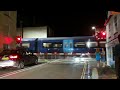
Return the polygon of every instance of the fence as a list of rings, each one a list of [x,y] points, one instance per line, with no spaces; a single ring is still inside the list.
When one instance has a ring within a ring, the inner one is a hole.
[[[73,54],[69,53],[33,53],[38,56],[39,59],[73,59],[73,57],[80,57],[81,55],[81,53],[71,53]],[[93,54],[91,54],[91,57],[95,57],[95,55]]]

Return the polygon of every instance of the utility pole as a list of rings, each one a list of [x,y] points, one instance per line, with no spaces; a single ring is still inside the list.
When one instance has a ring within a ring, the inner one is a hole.
[[[100,42],[99,38],[97,41],[98,47],[99,48],[100,47],[99,40]]]
[[[23,21],[21,19],[20,24],[21,32],[20,35],[22,39],[23,37]],[[22,47],[22,42],[21,43],[20,41],[19,46]]]
[[[23,21],[21,20],[20,22],[21,34],[20,34],[23,39]]]
[[[33,25],[37,24],[36,23],[36,18],[37,17],[33,16]]]

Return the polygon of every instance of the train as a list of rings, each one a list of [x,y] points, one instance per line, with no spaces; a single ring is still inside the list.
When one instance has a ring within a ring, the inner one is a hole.
[[[95,37],[93,36],[83,36],[79,37],[59,37],[43,38],[23,38],[22,41],[22,46],[29,48],[27,49],[34,52],[35,53],[89,53],[87,52],[91,53],[95,53],[96,49],[98,46],[98,42],[97,42]],[[99,42],[100,47],[98,48],[105,48],[105,42],[103,41],[104,42]]]

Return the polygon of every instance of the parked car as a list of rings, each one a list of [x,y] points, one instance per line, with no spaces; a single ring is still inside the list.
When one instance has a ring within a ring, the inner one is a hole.
[[[38,64],[38,57],[31,52],[29,52],[24,49],[17,49],[13,50],[3,50],[0,54],[0,67],[4,68],[9,67],[16,67],[20,69],[23,69],[25,65],[36,64]]]

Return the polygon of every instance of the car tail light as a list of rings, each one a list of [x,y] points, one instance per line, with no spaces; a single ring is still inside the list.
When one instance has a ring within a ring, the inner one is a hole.
[[[12,59],[17,59],[18,57],[18,55],[10,55],[9,58]]]

